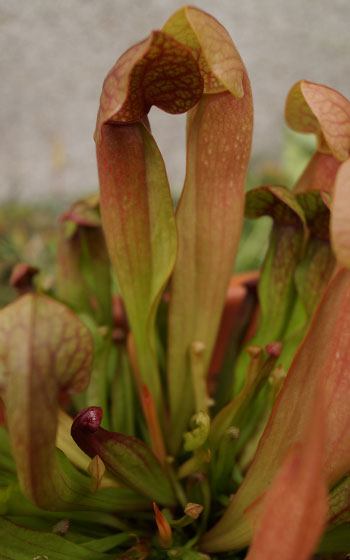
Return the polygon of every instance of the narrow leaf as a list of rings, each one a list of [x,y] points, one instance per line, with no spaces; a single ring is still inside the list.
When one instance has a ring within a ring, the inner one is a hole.
[[[109,556],[81,546],[52,533],[24,528],[0,516],[0,540],[1,544],[0,557],[1,560],[26,560],[30,559],[55,560],[72,560],[72,558],[79,560],[107,560]]]
[[[112,431],[122,432],[127,435],[135,435],[135,424],[136,416],[135,412],[136,398],[131,368],[126,349],[123,344],[116,351],[116,361],[112,387],[111,392],[111,401],[110,410]]]
[[[256,331],[257,319],[259,314],[259,310],[257,294],[257,289],[260,273],[253,271],[246,280],[242,279],[242,286],[239,280],[237,286],[234,284],[236,276],[233,277],[230,284],[213,355],[208,374],[208,386],[209,394],[212,395],[211,388],[217,381],[217,385],[214,395],[215,404],[213,408],[214,415],[220,411],[231,399],[234,379],[234,365],[245,342],[251,339]],[[223,359],[219,369],[217,370],[218,358]],[[224,356],[221,355],[224,350]],[[231,282],[233,290],[231,290]]]
[[[119,533],[105,537],[88,541],[83,543],[83,546],[92,551],[99,552],[105,552],[132,539],[131,535],[128,533],[122,532],[124,533]]]
[[[331,492],[329,496],[329,523],[328,528],[331,529],[346,522],[349,523],[350,521],[350,476],[346,476]]]
[[[153,452],[162,466],[165,466],[166,452],[158,417],[156,411],[152,395],[147,386],[144,383],[142,387],[141,398],[142,406],[148,429],[151,443],[151,447]]]
[[[106,470],[105,466],[102,461],[100,457],[96,455],[89,464],[88,468],[88,472],[91,477],[91,484],[90,488],[92,492],[97,492],[101,486],[102,480]]]
[[[298,266],[296,272],[296,287],[304,306],[309,322],[314,314],[318,303],[332,275],[335,265],[335,260],[330,245],[330,233],[329,229],[330,215],[329,209],[322,199],[320,193],[316,192],[309,192],[302,194],[296,196],[297,200],[303,210],[307,224],[309,234],[306,246],[304,252],[304,258]]]
[[[168,337],[168,378],[171,419],[171,442],[173,450],[179,446],[183,432],[194,409],[194,399],[188,358],[191,345],[194,341],[201,341],[205,347],[203,363],[205,373],[209,367],[238,245],[243,216],[245,178],[250,149],[252,125],[252,103],[249,83],[246,75],[243,81],[245,94],[241,99],[235,99],[229,92],[205,96],[189,116],[187,142],[187,169],[185,183],[177,211],[176,218],[179,234],[179,250],[174,272],[172,277]]]
[[[237,328],[239,322],[239,318],[243,313],[243,307],[247,297],[248,289],[242,284],[233,284],[231,280],[227,294],[215,345],[210,364],[207,382],[209,395],[214,394],[221,380],[219,374],[224,361],[225,354],[233,329]]]
[[[336,176],[333,196],[331,218],[331,227],[332,245],[338,261],[342,266],[350,267],[350,212],[349,208],[350,192],[350,158],[340,166]]]
[[[141,124],[120,126],[104,126],[104,141],[97,149],[101,194],[101,208],[104,228],[111,260],[115,270],[133,335],[142,379],[148,386],[154,397],[158,411],[160,410],[161,395],[159,377],[153,353],[155,332],[154,327],[154,320],[159,298],[174,265],[176,250],[176,232],[172,204],[163,161],[154,141],[147,129]]]
[[[306,223],[303,211],[293,194],[286,187],[276,186],[266,186],[248,192],[246,198],[246,216],[251,219],[267,215],[272,217],[274,224],[271,232],[269,248],[265,258],[258,287],[259,302],[261,307],[259,315],[257,332],[248,344],[262,347],[274,341],[283,341],[293,308],[296,294],[294,275],[296,267],[301,257],[304,241],[306,237]],[[249,355],[244,347],[235,367],[234,394],[238,394],[243,385],[249,361]]]
[[[185,184],[178,207],[176,218],[179,235],[179,251],[172,279],[169,315],[168,346],[168,378],[171,420],[171,444],[173,452],[181,444],[182,434],[195,407],[188,357],[192,343],[199,341],[204,344],[203,369],[205,375],[209,366],[237,248],[242,223],[245,176],[250,150],[253,114],[250,86],[245,67],[236,48],[226,30],[212,17],[196,8],[186,7],[175,13],[162,28],[190,50],[197,61],[204,83],[204,94],[200,102],[188,115],[187,138],[187,166]]]
[[[350,549],[350,523],[345,523],[325,533],[321,542],[318,549],[319,554],[321,555],[320,558],[325,557],[334,560],[347,560],[348,552]]]
[[[251,438],[255,434],[264,418],[265,412],[273,396],[273,392],[270,381],[274,367],[279,356],[281,346],[278,342],[272,345],[272,352],[265,361],[263,357],[263,351],[257,347],[250,347],[249,351],[252,357],[247,372],[245,383],[239,394],[215,416],[209,436],[209,448],[213,453],[211,464],[212,479],[215,483],[215,489],[217,494],[227,493],[227,488],[231,488],[232,482],[232,474],[238,456],[247,442],[251,443]]]
[[[59,458],[60,466],[66,477],[76,494],[74,504],[67,501],[62,510],[44,511],[25,497],[16,483],[11,484],[7,487],[0,487],[0,514],[9,516],[38,517],[57,519],[66,518],[98,523],[120,529],[125,529],[125,524],[109,513],[144,510],[150,506],[150,502],[143,497],[128,488],[114,488],[110,487],[102,489],[95,493],[90,493],[90,482],[88,478],[80,473],[61,455]]]
[[[243,409],[248,409],[268,378],[272,371],[280,354],[281,347],[281,343],[275,343],[272,347],[271,353],[265,361],[264,354],[261,348],[254,346],[248,348],[248,353],[251,360],[247,372],[244,385],[238,395],[225,406],[214,418],[209,435],[211,447],[216,449],[225,433],[232,425],[241,427],[237,417],[242,414]]]
[[[99,325],[106,325],[111,323],[111,289],[110,266],[106,245],[103,234],[97,196],[93,195],[74,203],[61,218],[61,232],[57,255],[57,292],[59,299],[80,313],[85,312],[93,316]]]
[[[91,309],[85,282],[80,268],[81,250],[81,242],[80,235],[74,223],[72,232],[70,226],[67,232],[67,223],[61,224],[60,235],[57,251],[56,276],[56,291],[58,299],[76,311],[80,312],[84,311],[90,313]]]
[[[159,539],[161,546],[165,548],[169,548],[172,544],[173,539],[172,534],[172,530],[169,523],[164,515],[159,509],[156,503],[153,501],[153,505],[155,516],[156,522],[158,529],[159,535]]]
[[[317,306],[333,274],[336,262],[330,243],[329,223],[330,213],[319,192],[308,192],[296,195],[298,201],[304,212],[308,228],[308,236],[302,259],[297,266],[295,272],[295,284],[298,297],[295,302],[294,311],[291,315],[287,330],[288,334],[283,342],[283,346],[280,361],[287,372],[298,348],[306,334]]]
[[[262,505],[258,503],[259,515],[251,546],[245,560],[308,560],[314,551],[324,528],[327,516],[327,489],[323,469],[324,435],[325,421],[322,391],[318,391],[305,440],[300,444],[296,444],[287,453],[277,474],[266,494],[262,499]],[[246,514],[256,516],[254,504]]]

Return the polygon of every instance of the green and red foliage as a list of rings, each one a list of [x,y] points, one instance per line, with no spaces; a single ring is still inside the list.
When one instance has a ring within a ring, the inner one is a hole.
[[[265,185],[244,194],[253,125],[253,105],[248,75],[239,54],[224,28],[212,16],[190,6],[177,11],[162,28],[124,53],[107,75],[103,86],[95,134],[101,194],[77,202],[61,217],[55,287],[31,281],[38,270],[22,262],[11,276],[19,298],[0,311],[0,532],[0,558],[101,559],[187,559],[307,560],[318,554],[327,558],[350,551],[349,473],[350,469],[350,271],[349,191],[350,187],[350,104],[342,95],[322,85],[301,81],[290,90],[286,106],[286,122],[296,131],[317,134],[318,148],[292,191],[281,185]],[[185,184],[175,212],[163,160],[150,129],[148,114],[153,104],[171,114],[187,112]],[[252,221],[266,215],[273,219],[269,245],[261,270],[232,277],[244,216]]]

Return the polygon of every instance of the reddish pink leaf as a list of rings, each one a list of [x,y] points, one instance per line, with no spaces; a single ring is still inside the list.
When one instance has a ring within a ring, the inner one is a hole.
[[[315,133],[318,138],[318,150],[323,153],[331,153],[334,157],[340,161],[344,161],[349,155],[350,149],[350,102],[342,95],[336,91],[323,85],[302,80],[294,85],[288,95],[286,103],[285,115],[287,123],[292,129],[298,132],[311,133]]]
[[[163,30],[170,34],[189,49],[198,63],[204,82],[204,95],[199,104],[188,114],[187,137],[187,166],[185,184],[178,208],[176,218],[179,235],[179,249],[176,264],[172,278],[169,316],[168,347],[168,375],[171,421],[171,443],[173,451],[181,444],[182,436],[194,407],[194,402],[188,354],[192,344],[199,343],[203,349],[202,366],[204,376],[209,366],[234,261],[241,228],[243,213],[245,176],[249,158],[253,116],[252,98],[247,73],[239,53],[224,27],[208,14],[192,7],[186,7],[175,13],[164,26]]]
[[[172,271],[176,255],[176,230],[172,204],[164,164],[154,140],[146,127],[134,122],[143,120],[153,103],[169,113],[179,113],[187,111],[199,100],[203,90],[203,81],[197,64],[190,51],[169,35],[161,31],[155,31],[149,38],[128,50],[119,60],[109,73],[103,85],[95,135],[101,192],[101,208],[107,243],[132,331],[142,380],[147,384],[152,393],[159,413],[161,405],[159,376],[153,354],[155,334],[154,319],[161,293]],[[136,123],[124,126],[120,123]]]
[[[214,96],[204,96],[190,115],[188,130],[188,170],[184,196],[179,204],[178,221],[181,242],[183,233],[194,219],[198,226],[193,242],[199,247],[197,256],[190,247],[185,261],[181,252],[175,278],[190,272],[195,260],[205,265],[199,271],[195,285],[189,275],[192,289],[199,291],[195,308],[208,301],[215,292],[217,300],[195,318],[194,322],[204,324],[210,316],[209,334],[202,340],[206,346],[205,367],[209,365],[210,357],[234,260],[242,221],[245,177],[250,148],[252,125],[252,104],[249,82],[241,58],[224,28],[213,17],[193,8],[185,8],[175,14],[161,31],[152,33],[149,38],[128,50],[118,61],[105,80],[95,134],[101,189],[102,216],[109,250],[127,312],[135,344],[141,376],[151,390],[160,411],[160,391],[158,375],[149,342],[154,343],[154,317],[161,292],[172,271],[176,255],[176,236],[171,204],[162,160],[148,131],[141,124],[119,125],[143,120],[153,104],[171,113],[187,112],[201,97],[205,83],[205,92],[218,93]],[[170,387],[176,402],[170,404],[177,416],[178,396],[183,390],[183,378],[186,373],[183,367],[184,351],[180,346],[180,362],[175,364],[170,374],[171,380],[179,376],[178,388]],[[185,283],[179,291],[173,288],[171,316],[178,315],[191,297]],[[185,339],[185,354],[197,335],[192,323],[187,330],[190,340]],[[191,410],[190,403],[182,417],[186,423]],[[183,325],[177,325],[177,335],[182,336]],[[172,330],[170,340],[177,344]],[[191,207],[195,196],[197,208]],[[210,253],[214,259],[205,259]]]
[[[170,113],[182,113],[188,111],[201,98],[203,87],[203,81],[196,62],[189,50],[185,48],[171,36],[161,31],[154,31],[148,38],[127,50],[119,59],[107,75],[103,85],[96,127],[95,138],[97,145],[101,144],[102,136],[102,126],[109,121],[122,123],[140,121],[146,116],[153,104]]]
[[[173,540],[171,527],[169,523],[164,515],[159,509],[156,503],[153,501],[153,506],[157,525],[159,533],[159,540],[162,547],[169,548],[172,544]]]
[[[322,191],[332,193],[334,182],[340,163],[339,161],[329,154],[324,154],[318,151],[316,151],[309,162],[304,171],[293,188],[295,194],[303,193],[309,191]]]
[[[193,409],[193,398],[187,357],[190,345],[196,340],[205,344],[204,371],[209,366],[237,250],[244,210],[244,190],[246,171],[249,157],[252,126],[252,103],[249,82],[246,76],[243,81],[245,96],[237,100],[228,92],[204,97],[191,114],[188,121],[187,170],[184,188],[176,216],[179,235],[179,248],[177,260],[172,278],[169,323],[168,383],[170,396],[172,445],[176,448],[180,444],[183,432]]]
[[[108,125],[104,127],[103,144],[97,146],[97,152],[101,197],[101,209],[105,234],[109,252],[116,275],[132,332],[138,359],[139,368],[142,379],[148,386],[154,397],[158,412],[160,408],[161,394],[158,372],[153,353],[154,335],[154,319],[161,293],[173,268],[176,255],[176,232],[173,208],[163,161],[153,138],[147,129],[140,124],[118,126]]]
[[[141,402],[150,438],[150,446],[153,452],[162,466],[165,466],[166,456],[166,451],[162,434],[152,394],[149,390],[146,384],[142,384],[141,395]]]
[[[207,381],[209,395],[213,395],[215,391],[217,383],[217,377],[221,367],[224,357],[230,334],[240,312],[242,312],[242,307],[247,294],[247,288],[243,285],[230,285],[221,319],[217,337],[211,361],[208,372]]]
[[[252,271],[245,273],[237,274],[231,279],[226,298],[219,329],[211,361],[208,373],[208,392],[212,395],[215,391],[217,381],[216,377],[220,370],[224,357],[226,349],[232,329],[237,322],[238,316],[242,311],[248,290],[247,284],[252,285],[256,285],[260,275],[259,271]]]
[[[246,70],[239,54],[231,38],[225,28],[212,16],[194,7],[187,6],[181,9],[172,16],[163,27],[163,31],[168,33],[188,48],[192,53],[199,66],[204,82],[204,93],[216,93],[226,91],[230,91],[235,97],[240,98],[244,95],[242,80]]]
[[[253,524],[254,536],[246,560],[308,560],[314,551],[325,525],[328,511],[327,502],[327,489],[323,469],[324,436],[325,422],[322,391],[318,391],[313,413],[305,440],[302,444],[295,444],[287,453],[283,460],[282,465],[266,495],[257,505],[253,504],[247,512],[248,518],[252,516],[257,528]]]
[[[60,220],[61,222],[70,221],[79,226],[93,227],[97,227],[101,225],[101,220],[99,212],[99,196],[96,194],[87,197],[76,202],[62,215]]]
[[[253,115],[252,101],[249,80],[242,60],[226,30],[212,17],[198,9],[187,7],[175,13],[165,25],[163,29],[190,50],[197,61],[204,81],[204,96],[188,115],[187,134],[187,166],[185,184],[177,211],[176,219],[179,235],[179,247],[175,269],[172,277],[168,337],[168,379],[170,402],[172,451],[179,447],[190,416],[195,408],[188,355],[192,344],[199,343],[203,349],[201,369],[204,377],[209,366],[234,261],[241,229],[243,215],[245,178],[250,151]]]
[[[302,440],[308,424],[308,411],[312,405],[314,392],[319,383],[324,383],[325,388],[326,432],[324,457],[326,478],[329,486],[334,485],[350,469],[350,409],[348,404],[350,396],[350,379],[348,374],[350,367],[350,272],[343,269],[339,271],[329,285],[319,305],[308,333],[294,360],[263,435],[253,462],[243,482],[229,507],[220,521],[204,538],[203,542],[206,550],[228,550],[242,547],[248,544],[251,536],[249,524],[244,514],[245,509],[251,504],[268,488],[276,473],[282,458],[290,446]]]
[[[11,274],[10,281],[10,285],[17,289],[18,295],[22,295],[28,292],[33,291],[33,278],[39,273],[39,269],[26,263],[18,263],[13,269]]]
[[[342,163],[337,174],[334,187],[333,200],[331,215],[331,233],[332,245],[336,256],[339,263],[346,267],[350,267],[350,158]]]

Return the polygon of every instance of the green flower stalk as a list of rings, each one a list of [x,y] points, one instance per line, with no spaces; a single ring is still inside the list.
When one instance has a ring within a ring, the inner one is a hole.
[[[253,103],[247,71],[232,40],[214,17],[189,6],[176,12],[163,27],[124,53],[107,75],[103,85],[95,135],[101,193],[76,202],[61,218],[55,284],[50,293],[32,280],[38,269],[21,262],[11,277],[19,299],[0,310],[0,558],[61,560],[156,559],[308,560],[314,557],[341,558],[350,550],[349,472],[350,468],[350,271],[349,197],[350,179],[350,102],[340,94],[324,86],[303,81],[293,87],[287,98],[286,120],[295,131],[317,134],[318,149],[292,191],[281,185],[265,185],[244,194],[253,125]],[[171,114],[187,113],[185,185],[175,211],[164,164],[147,119],[152,104]],[[265,215],[272,219],[270,241],[262,268],[232,278],[244,217],[253,221]]]

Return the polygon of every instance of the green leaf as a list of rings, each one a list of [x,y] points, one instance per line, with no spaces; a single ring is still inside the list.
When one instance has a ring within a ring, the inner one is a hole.
[[[185,451],[192,451],[197,449],[203,445],[207,439],[210,427],[210,417],[205,412],[201,411],[192,417],[193,430],[184,434],[184,447]]]
[[[309,234],[302,258],[295,270],[295,283],[298,296],[293,312],[290,317],[289,323],[280,358],[280,362],[287,371],[289,369],[298,347],[306,334],[317,306],[332,276],[336,262],[330,244],[329,221],[330,213],[319,192],[311,191],[295,196],[303,211],[306,219]]]
[[[103,538],[91,540],[83,543],[83,546],[90,550],[98,552],[105,552],[113,548],[126,542],[133,537],[128,533],[119,533],[117,534],[111,535]]]
[[[121,432],[127,435],[135,435],[135,427],[136,399],[134,383],[132,372],[126,349],[122,344],[116,351],[117,355],[114,370],[111,392],[111,403],[110,410],[112,431]]]
[[[171,283],[168,338],[168,363],[167,370],[170,402],[171,424],[171,446],[173,453],[179,446],[190,417],[195,409],[190,367],[188,356],[192,344],[199,340],[204,345],[203,366],[204,372],[208,371],[233,267],[243,220],[244,187],[250,147],[252,124],[252,104],[249,82],[245,73],[243,81],[245,95],[238,100],[228,92],[204,96],[188,117],[187,140],[187,167],[184,188],[177,208],[176,219],[179,235],[179,251]]]
[[[89,301],[85,283],[80,267],[81,249],[81,243],[80,234],[74,223],[70,222],[61,225],[61,231],[57,251],[56,276],[56,291],[58,299],[76,311],[91,311],[90,303]],[[69,231],[67,235],[67,225],[73,226],[73,232]]]
[[[94,195],[77,202],[62,216],[61,234],[57,252],[57,294],[60,300],[68,305],[77,312],[85,312],[95,318],[98,324],[106,325],[111,323],[111,287],[110,264],[101,224],[101,219],[98,206],[98,197]]]
[[[330,493],[329,498],[329,529],[333,528],[345,522],[350,523],[350,476],[346,476]]]
[[[328,557],[328,555],[335,554],[347,554],[350,549],[350,523],[345,523],[325,533],[318,548],[318,553],[322,556]]]
[[[0,486],[5,485],[11,481],[16,480],[16,468],[15,463],[12,456],[8,434],[8,433],[4,426],[0,426]]]
[[[58,500],[55,502],[56,510],[66,517],[71,514],[70,510],[80,511],[91,510],[95,512],[117,512],[133,511],[149,507],[149,500],[147,500],[129,488],[121,487],[114,487],[111,485],[102,488],[97,492],[93,494],[90,490],[90,478],[84,475],[75,469],[61,452],[57,452],[57,458],[59,466],[62,473],[62,477],[69,485],[67,491],[73,494],[73,498],[63,504]],[[24,497],[18,485],[15,482],[6,488],[0,488],[0,513],[7,515],[46,515],[46,512]],[[61,510],[57,507],[61,504]]]
[[[303,242],[306,236],[306,223],[303,211],[292,193],[284,187],[278,186],[268,186],[248,191],[246,198],[246,216],[252,219],[267,215],[272,217],[274,221],[268,252],[263,265],[258,290],[261,308],[257,333],[248,344],[263,347],[270,342],[283,341],[293,308],[295,303],[296,293],[294,278],[295,268],[300,260],[302,254]],[[249,361],[249,355],[244,348],[235,366],[235,374],[234,395],[238,394],[243,384]]]
[[[24,494],[38,505],[45,508],[65,509],[66,505],[74,500],[75,494],[57,461],[55,443],[56,437],[59,393],[63,390],[81,391],[87,387],[92,357],[92,340],[89,332],[77,317],[65,306],[45,296],[32,294],[24,296],[0,311],[0,381],[5,403],[10,440],[20,482]]]
[[[270,394],[272,390],[269,382],[269,378],[279,357],[280,345],[274,344],[270,355],[264,360],[264,352],[259,347],[250,347],[251,361],[248,367],[245,383],[240,393],[217,414],[213,420],[209,437],[209,447],[212,452],[212,460],[210,464],[211,476],[217,494],[226,493],[232,484],[232,475],[236,459],[247,441],[254,433],[264,414],[264,409],[268,406]]]
[[[10,521],[3,517],[0,517],[0,540],[1,544],[0,559],[7,560],[27,560],[31,559],[44,560],[72,560],[73,558],[79,560],[105,560],[111,556],[102,554],[71,542],[61,537],[51,533],[24,528]]]
[[[329,229],[330,213],[329,209],[323,200],[320,192],[309,192],[295,196],[303,211],[306,219],[309,235],[303,260],[298,266],[296,272],[296,286],[306,312],[309,324],[321,297],[332,275],[335,265],[335,259],[330,246],[330,234]]]
[[[62,216],[60,221],[65,222],[71,222],[70,227],[70,231],[75,231],[77,226],[82,226],[94,228],[101,226],[101,220],[99,210],[99,199],[98,194],[93,194],[75,202]]]
[[[97,145],[97,153],[101,193],[101,209],[107,244],[129,320],[137,352],[139,375],[151,390],[159,412],[161,400],[161,390],[158,370],[154,355],[155,341],[154,321],[159,299],[173,268],[176,254],[176,234],[174,214],[164,165],[157,147],[149,131],[141,124],[119,126],[104,126],[102,146]]]
[[[112,339],[112,333],[108,330],[105,332],[96,325],[92,319],[87,318],[83,321],[89,327],[94,339],[94,357],[90,377],[90,381],[85,394],[85,406],[100,406],[105,412],[103,421],[103,425],[106,429],[110,429],[109,406],[108,408],[110,386],[108,381],[109,371],[109,364],[111,356],[115,350]]]
[[[90,479],[79,473],[56,447],[56,436],[58,420],[58,399],[61,390],[80,391],[87,387],[92,358],[92,341],[90,333],[80,320],[65,306],[45,296],[28,294],[0,311],[0,380],[5,402],[10,440],[21,488],[25,496],[41,508],[61,511],[88,509],[110,511],[117,510],[120,497],[122,508],[127,508],[130,500],[131,509],[135,504],[135,494],[127,490],[114,488],[94,494],[89,491]],[[136,504],[144,501],[136,495]]]
[[[127,485],[151,500],[166,505],[175,505],[176,501],[173,490],[166,475],[152,451],[138,438],[120,433],[108,431],[100,427],[102,416],[102,409],[94,406],[81,411],[76,417],[72,426],[72,436],[81,449],[91,457],[99,456],[108,470]]]
[[[81,254],[80,265],[89,297],[89,301],[92,313],[99,325],[110,325],[112,317],[111,278],[111,268],[104,235],[101,227],[89,228],[80,228],[81,242]]]
[[[231,426],[242,428],[240,417],[244,417],[245,410],[249,410],[252,404],[271,373],[279,357],[281,346],[277,343],[270,347],[270,355],[264,361],[264,352],[258,347],[250,347],[250,354],[251,361],[248,368],[245,383],[239,394],[224,407],[215,417],[212,423],[209,436],[210,443],[212,448],[216,449],[225,433]]]

